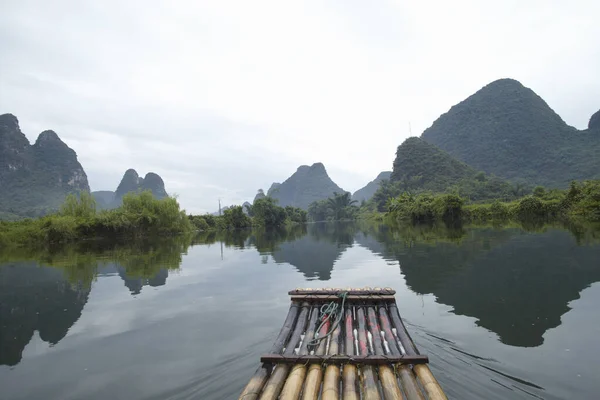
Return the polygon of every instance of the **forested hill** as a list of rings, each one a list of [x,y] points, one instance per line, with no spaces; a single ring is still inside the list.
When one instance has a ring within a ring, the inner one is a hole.
[[[325,199],[332,196],[334,192],[342,193],[345,191],[334,183],[328,175],[324,166],[322,163],[316,163],[311,166],[303,165],[298,168],[297,171],[281,184],[274,183],[268,191],[268,196],[272,197],[278,201],[278,205],[283,207],[288,206],[298,207],[306,210],[310,204],[315,201]]]
[[[596,113],[590,120],[589,129],[580,131],[568,125],[548,105],[541,97],[514,79],[501,79],[489,84],[439,117],[420,137],[475,168],[510,180],[555,187],[565,187],[572,180],[600,178],[600,114]]]
[[[64,143],[54,131],[48,130],[40,133],[35,143],[31,146],[25,135],[21,132],[17,118],[11,114],[2,114],[0,120],[0,213],[31,217],[39,216],[57,208],[62,202],[68,193],[89,190],[88,180],[75,152]]]
[[[454,158],[447,153],[417,137],[410,137],[397,148],[396,157],[394,161],[393,168],[390,178],[391,182],[405,182],[406,186],[414,188],[425,189],[435,191],[444,191],[454,183],[464,179],[470,179],[474,177],[478,171],[466,164]]]
[[[421,191],[444,192],[455,192],[475,200],[490,198],[505,198],[509,193],[512,187],[508,182],[502,179],[477,170],[463,162],[456,159],[446,152],[427,142],[417,137],[410,137],[397,148],[397,150],[389,182],[382,185],[376,195],[376,202],[385,202],[389,196],[396,195],[398,191],[406,191],[417,192]]]

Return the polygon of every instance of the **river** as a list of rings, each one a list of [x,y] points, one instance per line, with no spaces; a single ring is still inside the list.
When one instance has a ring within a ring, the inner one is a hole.
[[[597,234],[554,226],[536,227],[482,227],[451,229],[435,227],[395,228],[382,225],[363,225],[338,223],[264,232],[240,232],[134,243],[85,242],[76,246],[32,252],[0,250],[0,399],[235,399],[278,333],[289,306],[288,290],[298,287],[390,287],[396,290],[398,307],[421,353],[429,355],[432,370],[451,399],[594,399],[600,392],[600,312],[600,240]]]

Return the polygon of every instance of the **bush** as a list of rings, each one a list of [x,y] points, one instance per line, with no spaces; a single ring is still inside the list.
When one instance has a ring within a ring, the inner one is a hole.
[[[464,200],[459,196],[455,194],[447,194],[445,195],[437,196],[435,199],[435,206],[436,216],[447,222],[452,222],[462,220]]]
[[[516,211],[516,215],[521,219],[537,218],[541,217],[545,215],[545,208],[543,202],[537,197],[529,195],[523,198],[517,203]]]
[[[498,200],[494,200],[489,207],[490,215],[493,219],[504,219],[508,217],[509,215],[509,209],[507,205],[503,203]]]
[[[211,228],[204,216],[194,216],[190,215],[189,217],[190,221],[196,230],[203,231],[209,230]],[[214,219],[213,222],[214,224]]]
[[[252,222],[250,218],[243,212],[242,206],[232,206],[224,211],[223,216],[224,227],[230,228],[237,229],[250,227]]]
[[[463,208],[464,200],[459,196],[455,194],[436,195],[428,194],[423,194],[415,196],[409,193],[404,193],[394,198],[389,200],[387,204],[388,211],[388,215],[392,216],[397,219],[411,220],[413,222],[426,222],[433,221],[437,219],[447,222],[453,222],[460,221],[463,215]]]

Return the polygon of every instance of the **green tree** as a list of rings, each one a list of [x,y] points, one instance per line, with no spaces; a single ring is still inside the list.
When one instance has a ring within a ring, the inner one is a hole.
[[[243,211],[242,206],[232,206],[224,211],[223,216],[224,223],[227,228],[232,228],[237,229],[251,227],[251,220]]]
[[[93,218],[96,214],[96,202],[93,196],[88,191],[81,191],[78,196],[74,194],[69,194],[60,208],[59,214],[63,216],[68,216],[78,218]]]
[[[252,207],[253,218],[256,223],[263,226],[280,226],[284,225],[287,217],[286,210],[283,208],[277,205],[277,200],[270,197],[263,197],[265,198],[256,199]]]
[[[356,200],[352,200],[349,192],[345,192],[341,194],[334,192],[334,196],[327,199],[328,205],[332,212],[335,220],[339,220],[350,217],[353,211],[348,209],[358,202]]]

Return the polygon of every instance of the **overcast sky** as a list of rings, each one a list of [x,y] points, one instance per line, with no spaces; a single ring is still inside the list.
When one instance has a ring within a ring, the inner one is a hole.
[[[225,205],[253,199],[256,190],[284,180],[301,165],[323,162],[331,178],[345,190],[356,191],[383,170],[391,170],[396,147],[409,135],[409,121],[414,135],[418,135],[450,107],[493,80],[511,76],[534,90],[568,123],[583,130],[592,114],[600,108],[600,1],[345,1],[199,1],[115,0],[93,1],[0,0],[0,113],[14,113],[31,142],[42,130],[53,129],[78,155],[93,190],[115,190],[126,168],[135,168],[141,176],[150,171],[162,175],[169,193],[177,193],[186,210],[196,212],[215,211],[219,196]]]

